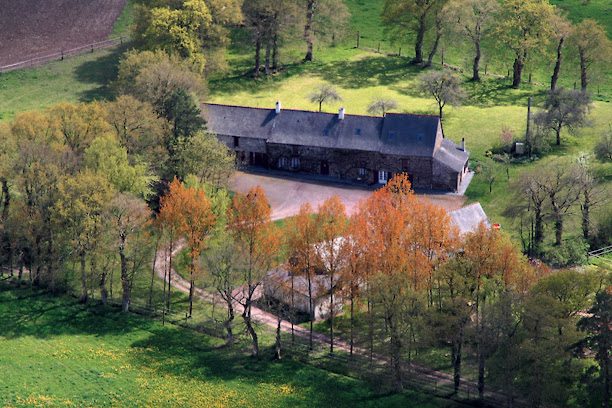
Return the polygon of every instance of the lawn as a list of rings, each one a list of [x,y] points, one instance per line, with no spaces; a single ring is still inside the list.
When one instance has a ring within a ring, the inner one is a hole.
[[[278,362],[270,360],[268,348],[261,360],[254,360],[237,348],[230,350],[218,348],[222,342],[218,339],[132,314],[123,314],[97,306],[84,307],[71,298],[46,296],[43,292],[11,288],[0,282],[0,314],[3,318],[0,328],[0,369],[7,374],[0,385],[0,406],[208,406],[375,406],[444,407],[450,404],[412,391],[392,396],[375,394],[362,382],[289,360]]]

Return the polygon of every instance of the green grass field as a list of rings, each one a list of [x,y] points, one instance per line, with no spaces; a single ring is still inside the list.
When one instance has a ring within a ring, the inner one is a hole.
[[[0,282],[0,314],[2,318],[0,329],[0,371],[7,373],[0,384],[0,406],[119,406],[124,407],[139,406],[260,407],[283,406],[373,406],[432,407],[453,406],[447,402],[412,392],[392,396],[375,394],[362,382],[289,360],[278,362],[270,360],[271,353],[266,350],[265,356],[255,362],[239,349],[220,349],[221,340],[170,325],[163,326],[158,322],[132,314],[125,315],[96,306],[84,307],[71,298],[50,297],[36,291],[11,288]]]

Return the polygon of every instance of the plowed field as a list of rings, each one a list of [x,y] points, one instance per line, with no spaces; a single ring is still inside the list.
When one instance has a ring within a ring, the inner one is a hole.
[[[31,58],[81,46],[106,39],[112,31],[113,25],[125,5],[126,0],[0,0],[0,66],[11,64]]]

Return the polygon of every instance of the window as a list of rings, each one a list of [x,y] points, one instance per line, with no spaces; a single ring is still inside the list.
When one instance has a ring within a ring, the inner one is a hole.
[[[365,177],[367,173],[367,172],[366,168],[362,167],[361,167],[358,169],[358,173],[359,177]]]
[[[298,157],[292,157],[291,160],[291,168],[294,169],[298,169],[300,166],[300,158]]]
[[[389,174],[387,171],[383,170],[379,170],[378,175],[378,183],[381,184],[386,184],[388,180],[389,176]]]
[[[239,146],[239,137],[234,136],[233,139],[233,144],[234,148],[240,147]]]
[[[281,168],[287,168],[289,165],[289,160],[285,157],[280,157],[278,160],[278,167]]]

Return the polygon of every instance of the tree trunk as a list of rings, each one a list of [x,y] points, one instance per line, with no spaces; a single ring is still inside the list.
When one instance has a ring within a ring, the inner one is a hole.
[[[334,274],[332,272],[330,275],[330,354],[333,354],[334,350],[334,317],[335,313],[334,306],[334,298],[333,293],[334,295],[333,284],[334,286],[333,278]]]
[[[250,297],[247,301],[242,315],[247,331],[251,338],[252,342],[252,356],[256,357],[259,356],[258,336],[253,327],[251,317],[251,302]]]
[[[464,326],[462,323],[459,330],[459,335],[454,339],[452,347],[452,360],[453,370],[454,390],[456,394],[459,390],[461,379],[462,349],[464,333]]]
[[[309,349],[313,351],[313,323],[315,318],[314,313],[313,301],[312,286],[310,267],[308,273],[307,279],[308,277],[308,285],[309,307],[309,314],[310,318],[309,333]]]
[[[587,90],[588,83],[587,68],[587,63],[585,54],[585,50],[579,48],[580,63],[581,85],[581,90],[584,92],[588,91]]]
[[[155,249],[153,262],[152,264],[151,277],[149,289],[148,300],[148,307],[152,309],[153,291],[154,279],[155,275],[157,259],[157,255],[159,248],[159,244],[160,238],[159,234],[156,239]]]
[[[412,61],[413,64],[419,64],[423,63],[423,46],[426,29],[426,14],[422,14],[419,18],[419,22],[415,42],[415,57]]]
[[[522,79],[522,74],[524,65],[524,61],[523,56],[517,56],[515,59],[513,67],[513,78],[512,87],[515,89],[521,88],[520,87]]]
[[[277,72],[279,68],[279,61],[280,55],[279,48],[278,35],[279,34],[275,33],[273,38],[272,51],[272,71]]]
[[[173,239],[171,239],[169,247],[169,255],[168,276],[168,280],[167,285],[168,283],[166,294],[166,309],[167,313],[170,313],[171,303],[171,285],[172,271],[173,259],[174,243]]]
[[[227,307],[228,315],[227,319],[224,324],[226,330],[227,336],[226,341],[226,345],[230,346],[234,343],[233,328],[233,321],[235,317],[231,294],[231,290],[230,293],[223,297],[225,298]]]
[[[80,261],[81,283],[81,294],[79,300],[82,303],[87,303],[88,299],[87,279],[86,268],[86,256],[85,251],[81,251],[80,256]]]
[[[543,222],[542,210],[540,206],[535,208],[534,223],[535,223],[534,234],[534,248],[536,255],[539,254],[539,250],[543,241],[544,237]]]
[[[481,48],[480,39],[478,39],[474,41],[475,51],[475,55],[473,63],[473,72],[472,81],[479,82],[481,78],[480,79],[479,71],[481,56]],[[485,75],[486,73],[486,68],[485,70]]]
[[[1,190],[0,194],[2,198],[2,212],[0,220],[4,226],[8,220],[10,204],[11,199],[10,194],[10,190],[8,182],[5,178],[0,178]],[[12,248],[11,239],[8,231],[4,231],[2,235],[2,240],[0,243],[0,250],[6,250],[6,259],[8,266],[9,270],[9,274],[12,275],[12,264],[13,252]],[[2,268],[3,264],[0,264],[0,276],[2,276]]]
[[[354,341],[354,287],[352,282],[351,281],[350,303],[350,347],[349,354],[352,358],[353,355]]]
[[[431,67],[433,62],[433,59],[436,55],[439,44],[442,34],[442,23],[437,17],[436,20],[436,34],[433,46],[428,56],[428,59],[425,65],[425,67]]]
[[[257,36],[255,44],[255,62],[254,71],[253,76],[258,79],[260,71],[261,67],[261,35],[257,33]]]
[[[275,355],[276,359],[281,360],[282,357],[281,352],[282,347],[281,336],[281,326],[282,320],[281,316],[280,311],[278,313],[276,330],[275,349]]]
[[[190,265],[190,279],[189,296],[189,300],[188,317],[190,318],[192,317],[193,301],[195,285],[194,279],[195,271],[195,261],[192,257]]]
[[[106,286],[107,274],[106,270],[103,270],[100,276],[99,286],[101,299],[103,305],[106,306],[108,303],[108,291]]]
[[[555,221],[554,220],[555,236],[555,245],[559,247],[562,243],[563,225],[563,219],[561,214],[559,213],[558,213],[554,215]]]
[[[442,137],[444,138],[443,118],[443,105],[440,103],[438,103],[439,107],[440,128],[441,129]]]
[[[565,39],[564,37],[561,37],[558,44],[557,49],[557,56],[556,61],[551,79],[551,84],[550,88],[553,92],[556,88],[560,72],[561,65],[562,61],[562,50]]]
[[[128,271],[127,258],[125,253],[126,237],[125,233],[120,233],[120,243],[119,248],[121,271],[121,276],[120,276],[122,287],[122,312],[127,313],[129,309],[131,293],[131,286]]]
[[[304,38],[306,42],[307,47],[307,51],[303,61],[308,62],[313,61],[313,47],[314,43],[313,34],[313,27],[314,11],[316,0],[308,0],[307,4],[306,17],[306,22],[304,30]]]
[[[561,132],[562,126],[560,125],[555,129],[556,141],[556,145],[559,146],[561,145]]]
[[[387,318],[387,323],[390,329],[390,333],[391,351],[392,365],[394,374],[394,387],[396,392],[403,392],[403,386],[401,366],[401,351],[402,347],[401,340],[398,330],[392,316]]]
[[[269,76],[271,72],[271,60],[272,44],[270,39],[269,38],[266,42],[264,70],[266,76]]]
[[[583,193],[584,195],[584,200],[581,206],[582,218],[582,225],[583,239],[588,240],[590,236],[590,205],[591,207],[590,198],[590,194],[587,188]]]

